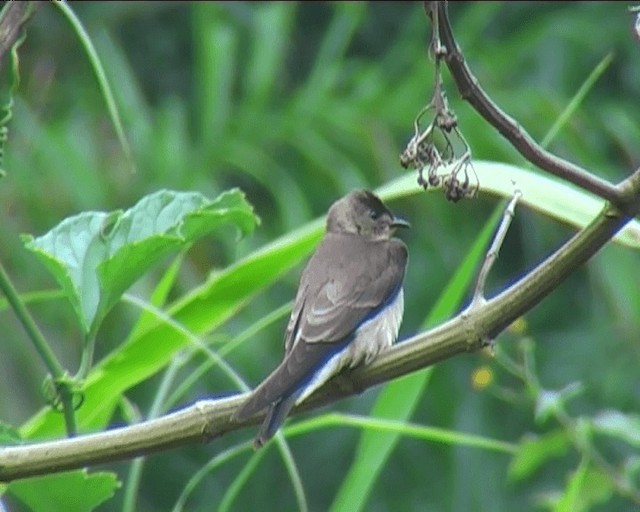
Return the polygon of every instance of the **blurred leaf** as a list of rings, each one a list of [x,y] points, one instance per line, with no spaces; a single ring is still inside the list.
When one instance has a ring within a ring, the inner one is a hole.
[[[37,238],[24,236],[25,246],[36,254],[52,273],[69,298],[85,332],[94,332],[106,314],[128,288],[155,263],[170,253],[183,248],[227,222],[232,222],[245,234],[251,231],[257,222],[257,218],[239,190],[228,191],[212,201],[198,193],[175,192],[163,190],[147,196],[126,212],[86,212],[66,219],[46,234]]]
[[[475,160],[472,166],[478,176],[480,184],[479,194],[487,193],[506,198],[512,198],[515,190],[519,190],[523,193],[519,203],[550,217],[579,228],[585,227],[598,215],[604,206],[605,201],[566,182],[517,166],[493,161]],[[612,240],[629,248],[640,249],[640,221],[633,219]],[[417,173],[409,173],[385,185],[379,189],[390,197],[400,197],[405,189],[415,183]],[[438,189],[431,188],[432,193]],[[441,174],[448,171],[442,169]]]
[[[288,44],[291,38],[291,30],[295,20],[296,4],[291,5],[285,2],[274,2],[259,5],[259,11],[254,19],[254,26],[255,36],[251,53],[251,58],[246,68],[247,72],[243,82],[248,102],[253,107],[262,108],[272,95],[281,78],[280,71],[287,54]]]
[[[178,276],[184,257],[185,253],[183,252],[177,256],[163,275],[159,282],[155,287],[149,299],[149,303],[156,308],[160,309],[165,305],[167,298],[173,287]],[[143,332],[152,326],[157,322],[157,316],[155,312],[144,310],[141,314],[131,332],[129,337],[134,337]]]
[[[637,483],[640,478],[640,455],[631,455],[625,458],[623,467],[622,474],[628,488],[637,488]]]
[[[67,512],[86,512],[91,511],[113,496],[120,485],[116,473],[106,472],[89,473],[85,470],[74,471],[18,480],[9,484],[9,492],[32,509],[39,512],[58,512],[63,510]]]
[[[595,504],[606,501],[610,498],[614,491],[611,480],[600,472],[590,467],[586,456],[581,462],[577,470],[573,473],[563,494],[555,506],[554,512],[581,512],[589,510]]]
[[[565,431],[557,430],[539,437],[528,436],[523,439],[519,445],[517,454],[512,460],[509,466],[508,474],[511,479],[518,480],[522,480],[529,477],[542,465],[550,459],[564,455],[571,444],[568,436]]]
[[[542,390],[538,395],[536,399],[535,414],[536,421],[542,422],[546,421],[549,417],[554,417],[565,410],[565,404],[570,400],[580,394],[583,390],[582,383],[575,382],[568,385],[560,391],[550,390]]]
[[[3,422],[0,422],[0,446],[5,445],[13,445],[20,444],[22,441],[18,430],[14,426],[7,424]]]
[[[604,74],[611,64],[615,55],[611,52],[606,55],[595,67],[590,74],[585,80],[562,112],[555,121],[543,139],[540,143],[541,147],[547,148],[551,142],[568,122],[571,117],[581,106],[599,78]]]
[[[603,208],[605,201],[566,182],[519,167],[502,163],[485,161],[474,161],[473,166],[479,177],[481,194],[484,191],[497,194],[503,197],[511,197],[516,189],[523,193],[520,202],[553,218],[578,227],[583,227],[590,223]],[[632,220],[614,237],[614,241],[632,248],[640,248],[640,221]]]
[[[512,444],[503,441],[457,431],[409,423],[404,421],[390,420],[373,417],[339,413],[328,413],[306,420],[297,422],[285,428],[287,436],[297,436],[321,428],[349,426],[368,430],[399,433],[404,436],[431,442],[469,447],[505,453],[515,453],[517,448]]]
[[[84,48],[90,63],[93,68],[115,130],[123,151],[133,170],[135,166],[130,147],[123,128],[118,109],[115,102],[109,81],[105,73],[100,59],[97,53],[90,37],[85,30],[81,22],[72,9],[65,3],[57,3],[56,6],[61,10],[72,26]]]
[[[600,413],[592,419],[592,426],[596,432],[620,439],[636,447],[640,447],[640,416],[636,414],[625,414],[616,410],[608,410]]]

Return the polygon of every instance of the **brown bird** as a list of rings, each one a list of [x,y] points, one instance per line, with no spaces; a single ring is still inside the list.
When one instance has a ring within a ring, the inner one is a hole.
[[[375,194],[365,189],[351,193],[334,203],[329,210],[326,223],[326,233],[303,272],[285,335],[285,353],[283,361],[252,393],[234,416],[239,422],[267,408],[267,414],[255,442],[255,447],[260,447],[274,435],[294,405],[299,404],[329,379],[344,368],[371,362],[381,350],[393,344],[397,338],[404,307],[402,287],[408,258],[407,248],[403,242],[391,237],[396,227],[410,227],[406,220],[395,217]]]

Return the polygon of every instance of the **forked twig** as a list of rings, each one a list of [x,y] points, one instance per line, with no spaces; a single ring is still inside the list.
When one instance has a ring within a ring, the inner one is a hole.
[[[507,233],[515,214],[515,208],[517,203],[522,196],[521,190],[516,190],[504,212],[501,223],[493,239],[492,244],[485,258],[485,260],[479,272],[473,297],[471,302],[467,310],[475,309],[486,303],[485,292],[486,279],[498,256]]]

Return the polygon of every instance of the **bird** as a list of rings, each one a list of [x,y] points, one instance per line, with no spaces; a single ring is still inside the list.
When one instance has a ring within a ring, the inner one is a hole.
[[[256,450],[273,437],[293,407],[303,401],[342,369],[370,363],[380,351],[392,345],[397,338],[404,310],[403,283],[408,260],[408,248],[400,239],[391,237],[396,228],[409,228],[409,223],[401,217],[395,217],[377,195],[368,190],[355,190],[333,203],[327,213],[325,234],[302,273],[285,334],[283,361],[251,393],[234,415],[235,421],[243,421],[267,409],[266,415],[254,443]]]

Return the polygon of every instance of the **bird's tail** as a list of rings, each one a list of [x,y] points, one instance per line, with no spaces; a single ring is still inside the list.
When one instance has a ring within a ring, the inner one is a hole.
[[[253,443],[255,448],[258,449],[262,447],[266,442],[272,438],[285,420],[296,401],[297,396],[293,395],[274,404],[270,408],[262,424],[258,434]]]

